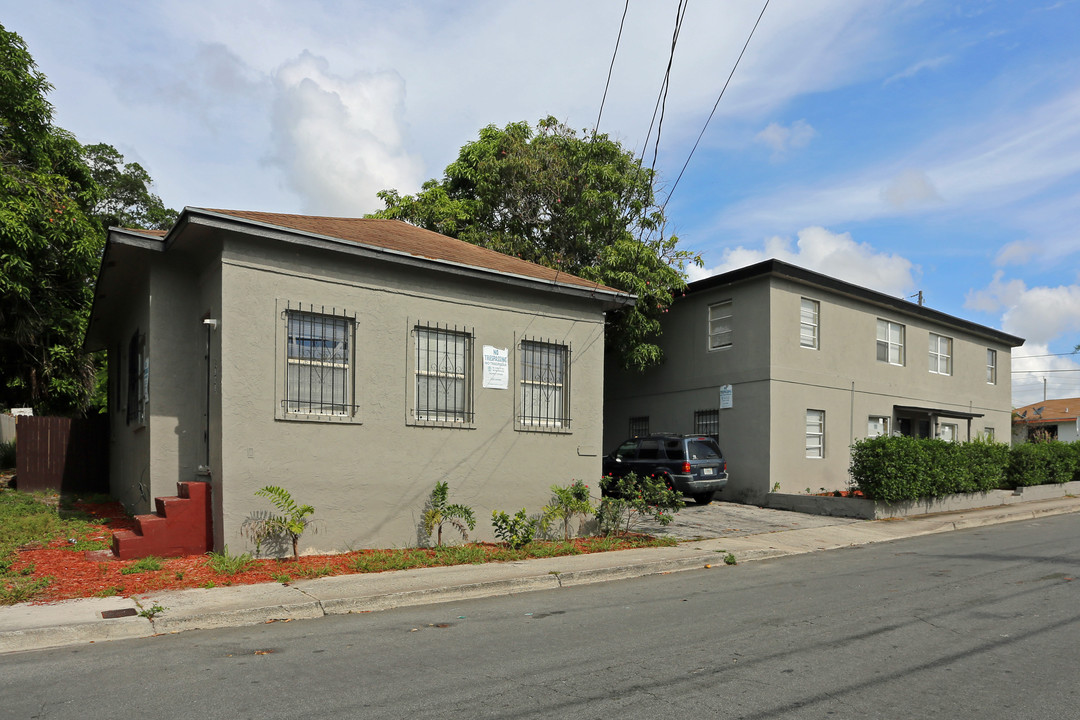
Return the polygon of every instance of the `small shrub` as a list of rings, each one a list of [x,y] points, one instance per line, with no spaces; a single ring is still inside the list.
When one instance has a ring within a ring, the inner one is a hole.
[[[579,480],[574,480],[569,486],[552,485],[551,489],[553,496],[542,512],[542,522],[544,526],[553,521],[559,521],[563,525],[563,540],[569,540],[571,535],[570,530],[573,519],[579,519],[579,528],[584,519],[595,512],[595,507],[591,501],[588,486]]]
[[[0,469],[7,469],[16,467],[16,441],[13,440],[5,442],[0,442]]]
[[[726,553],[723,559],[725,564],[730,566],[738,564],[734,554],[730,553]]]
[[[467,532],[475,529],[475,518],[473,510],[468,506],[460,504],[448,504],[448,482],[442,481],[436,483],[427,501],[422,518],[422,528],[429,542],[433,531],[437,533],[436,546],[442,546],[442,532],[444,523],[448,523],[460,533],[464,541],[468,543],[468,536]]]
[[[600,483],[607,496],[602,499],[596,510],[599,534],[608,535],[626,534],[647,517],[664,526],[671,523],[673,515],[686,505],[680,494],[668,487],[662,479],[654,476],[640,476],[635,473],[629,473],[624,477],[605,476]]]
[[[287,490],[276,486],[266,486],[255,492],[255,495],[267,498],[281,514],[265,512],[257,513],[247,518],[242,525],[241,533],[256,544],[256,553],[260,552],[262,544],[268,540],[290,541],[294,559],[299,560],[298,542],[301,536],[308,528],[317,533],[313,519],[309,518],[315,511],[311,505],[298,505]]]
[[[120,569],[120,573],[124,575],[138,574],[145,572],[154,572],[162,569],[162,559],[154,556],[149,556],[134,561],[130,564]]]
[[[524,507],[512,517],[501,511],[492,511],[492,523],[495,536],[504,542],[512,549],[517,550],[532,542],[537,530],[538,522],[528,517]]]
[[[230,556],[226,545],[220,553],[213,551],[207,552],[208,558],[206,564],[215,572],[222,575],[234,575],[244,571],[253,565],[254,561],[253,557],[247,552],[237,556]]]

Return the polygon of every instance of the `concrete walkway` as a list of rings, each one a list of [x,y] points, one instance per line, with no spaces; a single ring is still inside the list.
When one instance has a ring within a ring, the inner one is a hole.
[[[738,563],[900,539],[934,533],[1080,511],[1080,497],[1067,498],[893,520],[865,521],[823,517],[723,503],[702,507],[689,507],[679,513],[678,523],[662,530],[683,540],[676,547],[640,549],[504,563],[431,568],[300,580],[284,585],[276,583],[153,593],[135,598],[91,598],[40,605],[25,604],[0,607],[0,653],[29,650],[179,632],[187,630],[250,625],[550,589],[691,569],[723,569],[729,552]]]

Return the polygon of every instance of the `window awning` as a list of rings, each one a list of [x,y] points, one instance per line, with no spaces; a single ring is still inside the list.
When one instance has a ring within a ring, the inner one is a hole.
[[[906,414],[912,414],[951,418],[964,419],[969,419],[984,417],[984,414],[947,409],[910,406],[894,405],[894,411],[897,415]]]

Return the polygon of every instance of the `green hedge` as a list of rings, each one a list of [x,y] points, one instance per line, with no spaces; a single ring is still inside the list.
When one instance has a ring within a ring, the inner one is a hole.
[[[1061,483],[1068,482],[1076,478],[1080,469],[1080,444],[1055,441],[1027,443],[1012,448],[1009,469],[1009,483],[1013,487]]]
[[[953,443],[935,439],[922,439],[902,436],[890,437],[885,436],[858,441],[852,448],[850,472],[853,486],[867,497],[888,502],[894,502],[961,493],[982,492],[1007,486],[1010,463],[1010,450],[1008,445],[981,440],[962,443]]]

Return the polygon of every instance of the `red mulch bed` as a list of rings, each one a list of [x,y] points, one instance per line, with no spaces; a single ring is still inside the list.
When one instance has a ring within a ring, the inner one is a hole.
[[[250,584],[282,581],[284,574],[293,580],[330,575],[356,573],[349,565],[363,555],[390,557],[408,554],[416,560],[413,566],[435,565],[435,551],[426,549],[392,550],[365,550],[342,554],[303,557],[298,559],[256,559],[246,571],[232,575],[219,574],[208,566],[206,554],[163,559],[161,570],[124,575],[120,570],[138,561],[88,560],[85,550],[75,548],[68,538],[58,538],[43,547],[23,547],[12,569],[18,571],[33,565],[32,578],[51,577],[51,583],[33,598],[35,603],[96,596],[132,596],[157,591]],[[85,536],[73,539],[84,547],[89,542],[101,542],[108,548],[113,531],[132,528],[134,524],[119,502],[97,503],[78,503],[74,506],[92,517],[90,528]],[[565,555],[638,547],[651,544],[652,538],[645,536],[632,536],[618,539],[618,547],[600,538],[578,538],[571,541],[572,546],[551,555]],[[474,543],[470,547],[482,549],[485,557],[495,561],[528,557],[523,553],[510,558],[506,546],[490,543]]]

